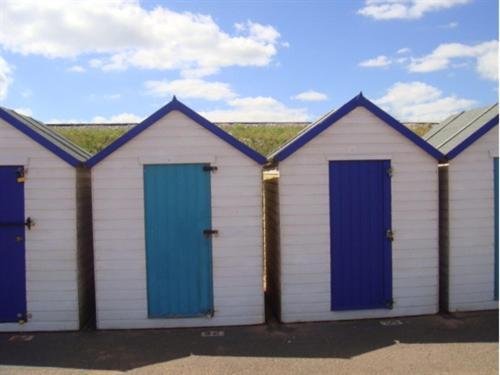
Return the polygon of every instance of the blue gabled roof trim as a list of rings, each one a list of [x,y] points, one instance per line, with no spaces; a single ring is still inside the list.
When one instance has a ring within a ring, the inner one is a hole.
[[[473,133],[461,143],[454,148],[445,155],[446,159],[450,160],[454,158],[480,138],[490,130],[499,124],[499,115],[497,115],[489,121],[484,125]]]
[[[363,107],[411,141],[416,145],[436,159],[440,160],[444,159],[444,155],[439,151],[397,120],[367,99],[361,93],[355,97],[338,109],[307,130],[300,134],[292,141],[279,150],[270,157],[271,160],[279,162],[284,160],[315,137],[345,116],[357,107]]]
[[[168,104],[161,108],[129,131],[99,152],[92,157],[86,162],[86,166],[92,167],[108,156],[129,141],[172,111],[179,111],[212,133],[228,143],[259,164],[263,165],[267,162],[266,158],[248,146],[244,144],[191,109],[182,103],[174,97]]]
[[[84,163],[73,156],[53,143],[49,140],[33,130],[28,126],[21,121],[16,118],[0,107],[0,118],[35,141],[36,142],[62,159],[72,166],[75,167],[82,166]]]

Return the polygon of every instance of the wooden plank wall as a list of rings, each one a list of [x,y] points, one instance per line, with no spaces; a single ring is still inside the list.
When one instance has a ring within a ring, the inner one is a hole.
[[[281,291],[280,284],[280,271],[279,216],[279,178],[276,172],[264,172],[264,190],[265,244],[266,278],[266,291],[269,307],[276,318],[280,319],[281,313],[281,300],[280,295]]]
[[[25,196],[25,215],[35,220],[35,226],[26,232],[27,308],[30,317],[27,323],[21,326],[16,323],[0,323],[0,331],[16,331],[75,330],[79,328],[79,310],[77,286],[77,214],[76,191],[76,170],[58,157],[10,125],[0,120],[0,165],[24,165],[26,169]]]
[[[264,322],[262,200],[262,173],[261,166],[178,111],[173,111],[116,151],[92,169],[92,174],[97,320],[97,328],[143,328],[256,324]],[[148,319],[147,306],[144,217],[143,168],[144,164],[166,164],[171,163],[210,163],[217,166],[218,170],[212,174],[212,225],[220,234],[213,238],[214,318],[170,319]]]
[[[493,157],[498,155],[498,126],[496,126],[451,161],[449,167],[449,272],[449,311],[458,311],[492,309],[498,308],[498,301],[494,301],[494,208]]]
[[[334,124],[280,164],[280,187],[281,265],[281,304],[282,320],[286,322],[383,317],[436,313],[438,309],[438,174],[437,161],[400,134],[364,108],[359,107]],[[390,159],[393,170],[392,185],[392,219],[395,238],[392,248],[393,289],[394,307],[390,310],[385,309],[336,312],[330,311],[330,241],[328,160],[385,160]]]

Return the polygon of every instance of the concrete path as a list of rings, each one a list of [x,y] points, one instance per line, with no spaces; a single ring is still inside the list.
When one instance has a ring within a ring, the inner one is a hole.
[[[29,375],[50,374],[116,374],[126,372],[130,374],[325,374],[363,373],[372,374],[402,373],[407,374],[498,374],[498,311],[492,311],[445,316],[431,316],[390,320],[374,320],[263,326],[198,329],[145,330],[137,331],[97,331],[62,333],[0,334],[0,374],[25,374]]]

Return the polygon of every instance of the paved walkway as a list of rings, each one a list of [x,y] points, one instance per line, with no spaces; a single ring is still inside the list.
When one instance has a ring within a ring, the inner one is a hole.
[[[498,374],[498,311],[492,311],[446,316],[431,316],[382,321],[378,320],[258,326],[246,327],[229,327],[217,329],[187,329],[53,333],[38,333],[27,335],[0,334],[0,374],[93,374],[188,374],[326,374],[361,373],[372,374],[403,373],[408,375],[444,373],[457,374]]]

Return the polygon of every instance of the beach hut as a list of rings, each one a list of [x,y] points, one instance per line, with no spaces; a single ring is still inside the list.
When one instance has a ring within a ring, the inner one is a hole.
[[[279,169],[279,178],[266,178],[266,205],[274,208],[266,207],[266,234],[277,238],[266,238],[266,254],[270,297],[283,322],[289,322],[391,317],[408,315],[431,314],[438,312],[438,160],[442,155],[405,126],[359,94],[346,104],[315,122],[270,157],[271,167]]]
[[[76,330],[86,323],[93,311],[92,233],[91,226],[90,171],[82,167],[84,162],[90,155],[38,121],[9,109],[0,107],[0,331]]]
[[[425,140],[445,154],[448,163],[440,165],[441,247],[441,307],[449,312],[491,309],[498,309],[498,135],[498,103],[487,107],[459,113],[451,116],[435,127],[425,136]]]
[[[89,160],[88,164],[92,169],[97,325],[100,329],[206,326],[256,324],[264,322],[262,210],[262,166],[266,159],[174,98],[171,102],[153,114]]]

